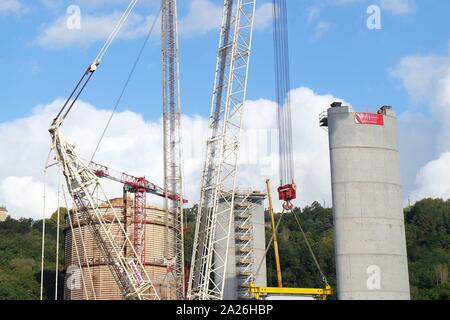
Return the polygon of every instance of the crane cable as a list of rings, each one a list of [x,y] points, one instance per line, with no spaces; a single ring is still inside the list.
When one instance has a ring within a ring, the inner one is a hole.
[[[45,244],[46,222],[46,206],[47,182],[47,178],[48,164],[50,160],[51,154],[51,150],[50,148],[47,158],[43,174],[43,181],[44,179],[43,188],[43,203],[42,224],[42,228],[41,251],[41,263],[40,286],[40,300],[43,300],[44,282],[44,271],[45,249]]]
[[[288,40],[287,7],[286,0],[273,0],[273,25],[274,31],[273,35],[274,39],[274,53],[276,77],[276,96],[278,107],[277,114],[279,133],[279,153],[280,161],[279,165],[280,181],[281,185],[283,185],[294,182],[294,170],[293,151],[292,130],[291,111],[290,80],[289,44]],[[292,212],[302,234],[309,251],[320,274],[326,285],[328,282],[313,251],[308,239],[294,211],[283,208],[282,214],[273,232],[277,232],[278,227],[285,212],[288,211]],[[271,246],[274,236],[272,235],[268,248]],[[267,248],[265,256],[267,255],[268,250]],[[261,266],[260,264],[258,272]]]
[[[60,225],[61,207],[60,203],[61,193],[61,180],[62,173],[61,166],[58,166],[58,181],[57,202],[57,212],[56,216],[57,220],[56,227],[56,238],[55,271],[55,289],[54,300],[58,300],[58,295],[59,273],[59,261],[60,233]]]
[[[82,285],[83,283],[83,288],[86,299],[89,299],[89,296],[87,288],[81,261],[78,243],[74,229],[73,223],[72,216],[73,215],[77,217],[76,219],[79,224],[78,212],[74,208],[71,214],[70,210],[67,214],[67,216],[70,228],[71,241],[74,245],[78,264],[78,270],[81,277]],[[93,294],[94,300],[97,300],[91,272],[87,257],[87,252],[84,243],[83,237],[80,224],[78,228],[79,233],[79,237],[81,241],[83,248],[83,255],[86,262],[88,273],[89,278],[91,286],[91,290]],[[62,183],[64,201],[67,209],[68,208],[68,204],[65,189]],[[74,266],[73,261],[73,254],[70,262],[73,267]],[[74,204],[72,207],[75,208]]]
[[[306,235],[306,234],[303,229],[297,216],[293,210],[292,212],[293,214],[297,224],[301,232],[306,244],[309,251],[312,257],[316,267],[320,274],[323,282],[328,286],[328,282],[327,278],[323,272],[321,267]],[[264,254],[263,257],[266,257],[274,240],[274,234],[278,232],[279,226],[281,222],[283,217],[287,210],[283,209],[281,215],[276,224],[275,230],[273,230],[271,238],[268,244]],[[255,275],[258,274],[263,264],[264,260],[264,258],[262,258],[256,270]]]
[[[103,58],[106,54],[108,50],[120,31],[136,5],[139,0],[131,0],[131,1],[127,8],[119,20],[116,26],[99,52],[93,63],[89,66],[80,79],[54,120],[53,125],[57,126],[59,127],[72,109],[74,105],[77,101],[87,85],[91,79],[93,74],[97,69]]]
[[[288,38],[287,15],[287,9],[286,0],[273,0],[273,26],[275,70],[276,76],[276,97],[278,106],[277,115],[279,134],[279,154],[280,160],[279,164],[280,180],[282,186],[293,182],[294,178],[292,135],[291,106],[290,89],[290,71]]]
[[[292,212],[298,226],[302,234],[309,251],[320,274],[322,278],[322,281],[326,284],[324,285],[328,285],[328,281],[326,277],[323,272],[314,252],[306,235],[295,212],[294,211]]]
[[[162,5],[161,7],[158,16],[155,16],[153,21],[136,58],[127,78],[124,84],[120,94],[117,99],[114,107],[104,129],[97,144],[95,149],[91,158],[91,162],[93,161],[104,138],[112,120],[121,102],[126,90],[137,67],[140,61],[144,51],[151,36],[155,27],[156,23],[161,15],[162,9]]]
[[[112,33],[110,35],[106,42],[98,54],[94,62],[100,62],[103,58],[114,40],[117,36],[123,26],[134,8],[139,0],[132,0],[123,14]]]
[[[261,260],[255,273],[255,275],[258,274],[263,264],[264,260],[264,259],[267,255],[274,240],[274,234],[277,233],[278,229],[278,228],[285,213],[285,212],[284,208],[283,210],[280,217],[277,222],[276,227],[275,225],[275,230],[272,231],[272,235],[270,240],[268,244],[262,259]]]

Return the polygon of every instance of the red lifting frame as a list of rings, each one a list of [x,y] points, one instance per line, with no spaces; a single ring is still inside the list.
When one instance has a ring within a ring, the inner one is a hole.
[[[297,194],[296,189],[296,185],[294,184],[289,184],[281,186],[278,189],[279,196],[279,200],[283,201],[286,203],[284,204],[290,205],[290,202],[295,199],[296,199]]]

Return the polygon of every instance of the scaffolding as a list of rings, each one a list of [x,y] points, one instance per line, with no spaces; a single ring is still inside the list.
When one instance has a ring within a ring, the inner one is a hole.
[[[263,202],[266,196],[264,193],[241,189],[234,194],[235,199],[231,238],[229,239],[235,243],[230,243],[229,261],[228,266],[230,270],[227,278],[235,276],[236,282],[236,286],[232,288],[227,284],[225,287],[236,291],[235,299],[246,300],[254,299],[254,295],[249,292],[250,285],[255,278],[258,278],[256,262],[262,257],[258,257],[255,251],[258,247],[261,251],[264,251],[265,238],[259,239],[256,222],[259,206],[263,215]],[[264,220],[261,216],[261,227],[264,228]],[[230,297],[227,292],[225,296]],[[235,274],[232,273],[234,268]]]
[[[251,282],[255,274],[255,263],[253,246],[254,240],[254,234],[253,232],[254,228],[252,219],[253,217],[250,209],[256,204],[251,201],[249,192],[242,197],[243,198],[236,197],[237,202],[234,211],[235,217],[234,221],[235,225],[236,266],[238,298],[240,299],[250,299],[251,296],[248,290]]]

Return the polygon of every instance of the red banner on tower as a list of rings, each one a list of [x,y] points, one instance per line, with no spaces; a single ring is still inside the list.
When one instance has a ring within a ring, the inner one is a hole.
[[[356,124],[375,125],[380,125],[380,126],[384,125],[384,117],[382,114],[364,113],[355,113],[355,122]]]

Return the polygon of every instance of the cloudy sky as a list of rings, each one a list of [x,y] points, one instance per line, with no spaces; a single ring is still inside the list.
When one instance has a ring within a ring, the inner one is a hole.
[[[298,204],[303,206],[315,201],[331,205],[327,133],[318,127],[318,116],[334,100],[346,101],[359,111],[376,111],[380,105],[393,105],[399,117],[401,158],[405,203],[427,197],[450,197],[450,132],[447,122],[450,118],[450,30],[447,15],[450,10],[450,2],[439,0],[288,0],[293,109],[295,165],[296,179],[300,189]],[[0,80],[0,204],[6,204],[12,216],[39,218],[42,214],[44,180],[43,171],[49,149],[48,125],[84,69],[93,60],[129,0],[0,0],[0,32],[2,40],[0,63],[3,76]],[[186,197],[195,204],[199,197],[199,181],[213,82],[220,20],[223,0],[179,0],[180,42]],[[96,158],[99,162],[135,175],[144,175],[150,180],[162,186],[161,70],[159,28],[154,33]],[[277,182],[276,134],[270,0],[260,0],[256,14],[256,26],[249,81],[239,178],[239,187],[263,189],[266,176]],[[64,125],[64,132],[77,146],[77,152],[84,158],[90,157],[150,25],[158,15],[159,0],[141,0],[77,106]],[[47,214],[57,207],[57,172],[52,168],[47,177]],[[381,29],[372,30],[367,27],[368,9],[373,4],[381,11]],[[79,8],[81,15],[80,28],[67,28],[73,25],[73,8]],[[112,196],[121,195],[120,186],[107,183],[106,190]]]

